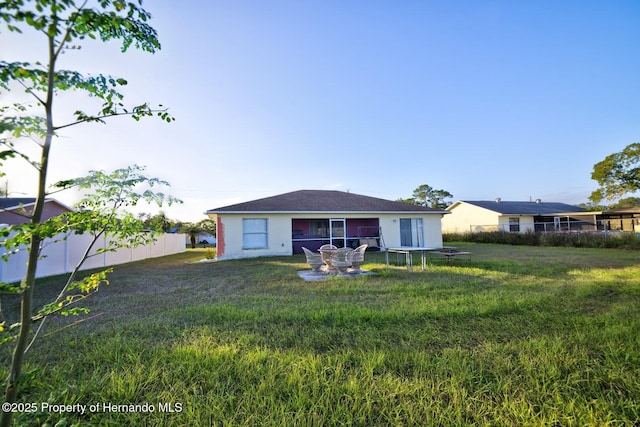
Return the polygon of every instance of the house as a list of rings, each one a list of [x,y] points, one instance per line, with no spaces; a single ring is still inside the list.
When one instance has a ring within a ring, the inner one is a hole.
[[[29,221],[35,205],[35,198],[0,198],[0,224],[5,224],[10,225],[21,224]],[[44,204],[42,220],[44,221],[50,218],[72,210],[71,208],[54,199],[46,199]]]
[[[317,190],[302,190],[209,210],[205,213],[217,221],[217,259],[221,260],[250,257],[301,254],[303,246],[316,251],[322,244],[332,244],[338,247],[356,247],[361,244],[367,244],[372,251],[396,246],[429,247],[442,247],[441,219],[446,211],[345,192]]]
[[[494,231],[524,232],[531,231],[550,231],[568,228],[570,224],[578,223],[584,220],[586,213],[585,209],[564,203],[550,202],[543,202],[539,199],[527,202],[513,201],[503,201],[498,198],[493,201],[457,201],[445,209],[452,214],[443,217],[442,222],[443,233],[485,232]]]
[[[597,212],[589,212],[597,225],[597,229],[605,231],[614,231],[640,233],[640,207],[632,207],[628,208],[620,208]]]

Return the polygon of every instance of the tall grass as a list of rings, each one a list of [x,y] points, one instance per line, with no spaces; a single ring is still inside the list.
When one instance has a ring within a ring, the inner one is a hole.
[[[20,425],[56,424],[181,426],[290,425],[300,426],[473,425],[635,425],[640,419],[640,262],[630,251],[458,244],[472,253],[472,262],[430,265],[426,272],[384,265],[382,254],[367,254],[365,268],[379,273],[375,276],[307,283],[296,277],[296,270],[308,268],[301,256],[191,264],[184,261],[204,256],[196,252],[125,266],[112,275],[112,285],[91,303],[93,310],[104,314],[43,339],[30,357],[21,397],[22,402],[152,404],[155,412],[31,413],[16,414]],[[53,288],[57,279],[48,279],[45,286]],[[52,321],[52,330],[65,325]],[[167,412],[168,404],[180,412]]]

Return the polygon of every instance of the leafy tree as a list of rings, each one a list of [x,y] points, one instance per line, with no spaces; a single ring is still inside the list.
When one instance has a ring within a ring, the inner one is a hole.
[[[167,217],[165,213],[162,211],[155,215],[149,215],[147,219],[145,219],[144,224],[149,228],[153,230],[158,231],[167,232],[171,227],[172,221]]]
[[[587,211],[594,212],[604,211],[609,209],[609,207],[604,205],[599,205],[592,202],[587,202],[589,203],[581,203],[577,205]]]
[[[101,74],[96,76],[85,75],[75,70],[58,69],[59,56],[88,38],[104,41],[120,40],[123,52],[132,47],[152,53],[161,48],[156,32],[147,22],[151,16],[141,5],[141,0],[135,3],[121,0],[7,0],[0,2],[0,25],[12,32],[22,33],[22,30],[32,30],[43,37],[47,47],[47,59],[34,63],[0,61],[0,93],[20,86],[33,99],[34,105],[0,105],[0,166],[10,158],[22,158],[35,169],[38,179],[35,204],[30,222],[22,227],[21,232],[28,242],[28,257],[26,274],[19,286],[21,301],[20,330],[16,340],[5,395],[6,402],[15,402],[23,361],[31,330],[33,296],[37,266],[43,241],[55,231],[55,225],[41,220],[48,186],[47,179],[51,146],[58,131],[67,127],[90,122],[105,123],[105,118],[127,114],[136,120],[148,116],[157,116],[168,122],[174,120],[163,107],[153,108],[146,103],[126,107],[120,88],[128,84],[125,79]],[[85,94],[103,103],[96,113],[77,110],[72,113],[72,119],[66,123],[57,123],[54,118],[56,95],[67,90]],[[21,143],[31,140],[37,144],[39,159],[31,158]],[[8,426],[11,422],[11,412],[4,412],[0,419],[0,426]]]
[[[210,218],[206,218],[198,222],[199,227],[201,228],[203,232],[210,234],[212,236],[216,236],[217,232],[216,227],[217,227],[216,223],[217,222]]]
[[[142,212],[138,214],[138,218],[143,221],[143,222],[147,228],[156,231],[171,232],[172,229],[180,229],[183,227],[183,223],[181,221],[173,220],[166,216],[165,212],[161,211],[153,216],[151,213]]]
[[[196,248],[197,238],[200,233],[207,233],[213,236],[217,235],[216,234],[216,224],[214,220],[209,219],[205,219],[195,223],[184,223],[181,228],[180,232],[188,235],[190,240],[191,248]]]
[[[150,233],[141,221],[125,209],[143,202],[161,206],[165,203],[170,205],[180,201],[173,197],[160,192],[153,192],[151,188],[157,186],[169,186],[167,182],[145,176],[143,167],[135,165],[108,173],[101,171],[91,171],[88,176],[59,184],[65,188],[71,185],[87,192],[76,205],[76,210],[53,217],[35,227],[28,223],[9,227],[2,232],[6,238],[3,242],[8,258],[11,251],[27,243],[34,230],[50,238],[53,243],[60,239],[66,239],[69,234],[89,234],[91,239],[56,299],[42,307],[31,319],[34,323],[39,322],[37,330],[25,352],[30,348],[48,317],[53,314],[71,315],[86,313],[86,309],[74,306],[95,292],[101,283],[108,283],[106,274],[112,270],[108,268],[76,282],[76,276],[85,261],[94,256],[119,249],[147,245],[154,241],[155,234]],[[1,342],[13,341],[17,338],[14,332],[16,324],[7,330],[3,322]],[[20,287],[3,284],[4,290],[20,293]],[[105,245],[100,248],[95,245],[104,238]],[[5,317],[0,306],[0,317]],[[41,248],[48,245],[46,240]]]
[[[434,208],[444,209],[449,205],[445,200],[454,196],[446,190],[437,190],[428,185],[425,184],[418,187],[413,191],[412,198],[406,199],[397,199],[401,202]]]
[[[618,208],[629,208],[640,207],[640,198],[638,197],[627,197],[629,198],[624,198],[619,200],[615,203],[611,204],[609,207],[613,209]]]
[[[192,249],[196,248],[196,242],[198,234],[202,232],[201,227],[196,224],[192,223],[184,223],[180,231],[180,232],[188,235],[190,240],[190,244]]]
[[[416,202],[414,198],[400,198],[395,200],[398,202],[410,204],[416,204]]]
[[[589,199],[597,204],[603,199],[611,201],[616,199],[626,194],[635,192],[640,190],[640,143],[632,143],[626,147],[620,152],[611,154],[601,161],[595,164],[592,171],[591,178],[597,181],[600,187],[591,194]]]

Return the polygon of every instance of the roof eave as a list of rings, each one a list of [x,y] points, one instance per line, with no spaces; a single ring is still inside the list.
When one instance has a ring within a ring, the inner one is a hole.
[[[205,214],[281,214],[401,214],[425,214],[429,215],[434,214],[450,214],[451,212],[443,210],[425,211],[416,210],[402,211],[310,211],[302,210],[298,211],[290,210],[271,210],[267,211],[263,210],[260,211],[256,210],[241,210],[239,211],[235,210],[231,211],[223,210],[210,210],[205,212]]]

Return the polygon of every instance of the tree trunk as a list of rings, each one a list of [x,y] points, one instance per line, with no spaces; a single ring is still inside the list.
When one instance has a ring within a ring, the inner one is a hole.
[[[40,246],[42,239],[35,231],[30,240],[29,254],[26,274],[21,283],[21,304],[20,313],[21,323],[19,333],[13,353],[11,364],[11,370],[8,377],[5,392],[5,402],[12,403],[16,402],[18,391],[17,384],[20,378],[24,361],[25,351],[29,342],[29,336],[31,331],[33,298],[37,266],[40,254]],[[48,90],[44,106],[46,114],[46,136],[42,147],[38,178],[38,192],[31,220],[32,224],[41,224],[42,216],[46,194],[46,185],[49,156],[54,130],[52,111],[54,91],[54,85],[56,54],[53,36],[49,36]],[[9,427],[12,422],[12,411],[2,411],[0,418],[0,427]]]

